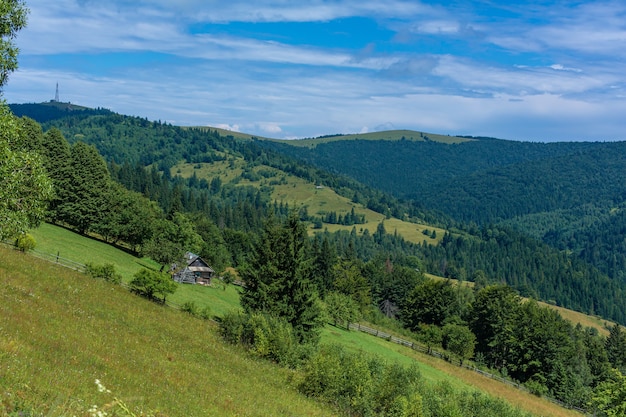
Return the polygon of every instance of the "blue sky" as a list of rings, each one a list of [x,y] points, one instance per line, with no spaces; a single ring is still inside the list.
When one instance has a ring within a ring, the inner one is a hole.
[[[58,81],[61,100],[92,107],[105,107],[117,112],[182,125],[216,126],[258,135],[281,138],[313,137],[326,134],[370,132],[387,129],[413,129],[442,134],[488,136],[517,140],[544,141],[585,140],[626,140],[626,1],[471,1],[339,0],[333,1],[241,0],[25,0],[31,11],[28,27],[19,33],[20,69],[10,77],[3,94],[9,103],[38,102],[53,99]]]

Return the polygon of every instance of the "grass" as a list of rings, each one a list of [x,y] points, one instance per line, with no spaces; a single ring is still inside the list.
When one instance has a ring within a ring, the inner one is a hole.
[[[254,138],[261,140],[269,140],[289,144],[295,146],[300,146],[313,147],[320,144],[343,140],[377,140],[398,141],[403,139],[413,141],[422,141],[426,138],[433,141],[452,144],[466,142],[472,140],[464,137],[444,135],[410,130],[391,130],[366,133],[350,134],[346,134],[314,138],[298,139],[276,139],[264,137],[212,127],[197,127],[201,129],[216,131],[222,136],[231,136],[236,139],[243,140],[250,140]]]
[[[251,358],[236,348],[224,344],[217,335],[214,323],[193,318],[173,309],[160,306],[133,295],[125,289],[0,246],[0,415],[86,416],[92,405],[111,404],[111,395],[97,391],[94,381],[98,379],[137,413],[141,411],[161,416],[327,416],[333,415],[332,410],[299,394],[291,384],[293,372]]]
[[[20,387],[22,383],[31,388],[19,391],[28,397],[54,396],[60,407],[68,407],[77,399],[88,402],[97,401],[91,379],[99,378],[124,398],[139,399],[134,405],[152,410],[159,408],[173,410],[174,398],[164,403],[142,396],[141,390],[155,382],[148,384],[136,376],[126,382],[125,372],[142,373],[133,366],[136,361],[148,367],[149,358],[122,358],[124,350],[130,356],[143,355],[142,346],[150,343],[144,354],[155,358],[155,364],[172,374],[168,361],[198,361],[222,364],[222,355],[231,358],[242,353],[222,343],[216,335],[215,326],[172,309],[161,307],[129,294],[126,290],[1,247],[0,278],[5,285],[0,291],[0,318],[6,323],[21,322],[16,334],[0,324],[0,364],[7,357],[20,351],[35,361],[31,366],[42,368],[40,361],[50,367],[72,365],[62,373],[62,381],[71,388],[58,391],[44,383],[32,392],[28,372],[3,380],[4,369],[0,368],[0,390],[3,384]],[[322,342],[342,344],[352,350],[366,352],[404,363],[417,362],[426,381],[447,381],[455,387],[463,389],[478,389],[539,415],[554,416],[574,416],[578,414],[441,360],[366,334],[327,326],[322,333]],[[200,307],[209,306],[213,314],[220,316],[230,310],[239,308],[239,287],[219,285],[209,287],[182,284],[169,300],[179,304],[192,300]],[[100,256],[112,257],[138,269],[144,261],[127,259],[128,254],[113,248],[111,254],[95,243],[100,243],[55,226],[46,225],[33,233],[40,239],[58,240],[64,244],[60,249],[70,257],[74,247],[77,256],[93,250],[89,258],[96,264],[102,263]],[[180,386],[192,389],[186,378],[197,379],[194,372],[205,372],[201,365],[185,363],[179,373],[174,373]],[[286,384],[293,375],[279,369],[275,385]],[[54,380],[54,371],[48,370],[41,378]],[[249,359],[240,359],[251,366],[265,366]],[[47,302],[34,307],[31,301],[46,298]],[[81,373],[80,384],[69,383]],[[55,357],[57,349],[63,353],[59,359]],[[156,372],[147,374],[152,378],[159,378]],[[77,350],[71,346],[81,346],[80,352],[70,353]],[[321,411],[308,415],[327,415]],[[19,355],[19,363],[28,360]],[[214,415],[223,415],[217,407]],[[52,307],[45,304],[54,302],[59,304]],[[239,415],[256,415],[240,411]],[[84,352],[93,352],[89,359]],[[146,329],[142,329],[142,321],[146,322]],[[12,296],[15,307],[8,301]],[[253,379],[262,377],[250,374]],[[182,415],[172,412],[165,415]],[[85,339],[75,333],[85,334]]]
[[[222,161],[210,164],[206,163],[194,164],[180,163],[172,168],[172,175],[179,175],[187,178],[196,175],[199,179],[203,178],[209,180],[219,176],[223,184],[233,183],[240,185],[251,185],[257,187],[269,186],[272,190],[270,198],[274,201],[288,203],[290,207],[306,207],[309,215],[319,216],[329,212],[335,212],[339,215],[344,215],[348,213],[354,208],[356,214],[365,216],[366,223],[349,226],[333,224],[324,224],[324,228],[331,233],[340,230],[351,231],[354,226],[360,234],[367,230],[372,235],[375,231],[382,220],[388,233],[397,233],[409,242],[437,244],[445,234],[445,230],[427,225],[409,222],[394,218],[386,219],[384,215],[373,211],[338,194],[333,189],[328,187],[318,188],[312,183],[297,177],[282,172],[270,167],[261,165],[254,168],[255,171],[265,170],[275,172],[275,177],[264,178],[259,181],[251,181],[241,178],[244,162],[240,160],[233,163]],[[436,231],[437,238],[433,238],[423,232],[427,231]],[[310,224],[309,235],[317,232]]]

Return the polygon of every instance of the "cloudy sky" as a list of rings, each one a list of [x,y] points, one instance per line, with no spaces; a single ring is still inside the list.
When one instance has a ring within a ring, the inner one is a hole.
[[[626,1],[541,0],[449,0],[431,1],[397,0],[229,1],[207,0],[25,0],[31,11],[28,27],[19,33],[20,69],[10,77],[3,94],[9,103],[39,102],[53,99],[58,81],[62,101],[183,125],[212,125],[269,137],[293,138],[394,129],[412,129],[445,134],[480,135],[519,140],[544,141],[567,140],[626,140]]]

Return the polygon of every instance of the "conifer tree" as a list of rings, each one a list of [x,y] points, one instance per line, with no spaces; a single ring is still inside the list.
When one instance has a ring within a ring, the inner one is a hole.
[[[52,182],[54,188],[55,194],[49,205],[48,219],[54,222],[59,220],[58,206],[68,199],[67,191],[69,185],[70,177],[71,149],[69,144],[60,131],[56,128],[52,128],[43,135],[41,153],[44,159],[44,163]]]
[[[317,330],[321,324],[319,300],[316,290],[310,280],[310,262],[305,258],[306,230],[304,226],[293,214],[283,225],[279,223],[272,216],[267,222],[261,239],[255,247],[250,262],[241,272],[241,276],[246,285],[241,301],[247,312],[261,311],[286,319],[292,326],[300,341],[316,341],[318,337]]]

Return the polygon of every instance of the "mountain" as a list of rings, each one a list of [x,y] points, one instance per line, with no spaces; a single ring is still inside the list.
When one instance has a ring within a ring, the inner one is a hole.
[[[292,142],[257,141],[263,146],[286,154],[334,173],[347,176],[377,189],[386,190],[398,198],[414,201],[421,207],[440,211],[463,224],[473,223],[482,227],[490,225],[506,225],[559,249],[572,252],[614,278],[624,281],[626,264],[624,206],[626,202],[626,142],[603,142],[531,143],[482,138],[454,144],[437,143],[432,141],[384,140],[339,139],[331,143],[321,140],[314,146],[297,146]]]
[[[493,282],[505,281],[522,293],[559,305],[626,323],[626,256],[622,209],[625,147],[623,143],[527,143],[488,138],[460,138],[406,131],[379,132],[362,135],[336,135],[303,141],[281,141],[207,128],[183,128],[136,117],[120,115],[102,109],[62,112],[47,103],[18,108],[23,114],[43,121],[44,130],[58,128],[71,143],[82,141],[95,145],[107,161],[113,177],[130,189],[143,193],[158,202],[167,213],[177,204],[189,212],[200,211],[223,228],[247,232],[259,230],[263,217],[272,205],[277,212],[298,207],[302,217],[335,243],[338,251],[353,250],[365,261],[385,253],[396,263],[418,258],[426,270],[450,278],[472,280],[476,274],[485,274]],[[241,235],[228,235],[225,240],[232,245],[245,244]],[[323,200],[309,200],[326,193]]]

